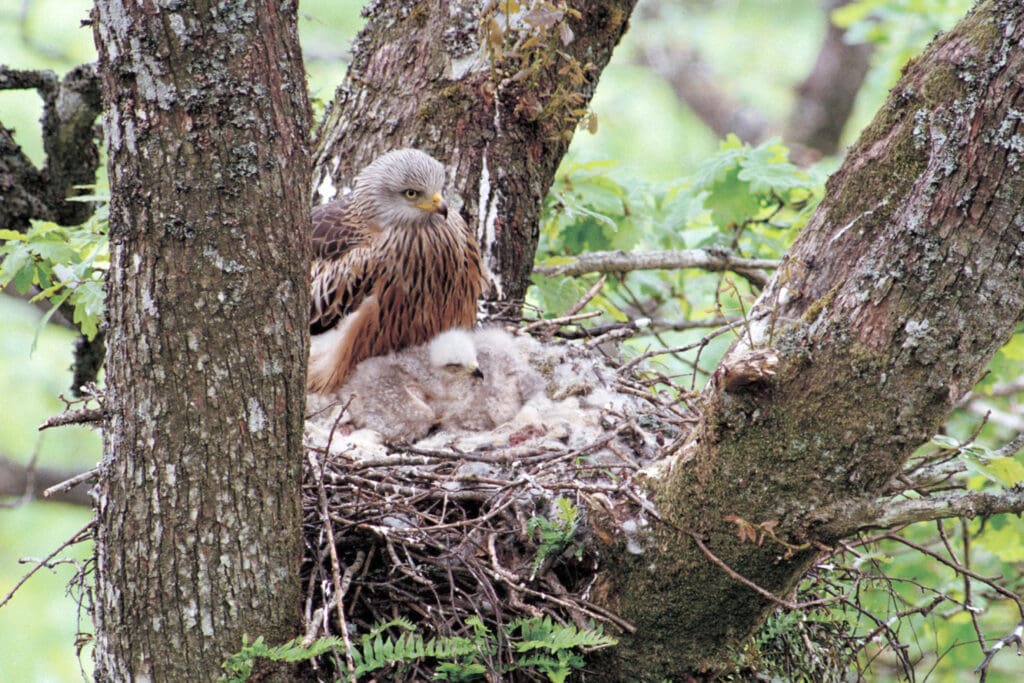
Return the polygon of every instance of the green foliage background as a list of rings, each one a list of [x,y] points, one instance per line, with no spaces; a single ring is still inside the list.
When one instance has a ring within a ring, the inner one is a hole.
[[[600,249],[663,249],[736,245],[748,256],[775,258],[788,246],[821,193],[825,175],[837,162],[828,159],[816,169],[798,171],[785,163],[785,150],[773,142],[754,148],[715,139],[676,98],[667,85],[632,59],[642,43],[676,38],[696,47],[716,71],[721,86],[774,120],[785,119],[795,87],[810,69],[824,29],[818,3],[804,0],[727,0],[684,2],[664,0],[657,24],[637,22],[603,76],[592,106],[600,121],[596,134],[578,133],[549,196],[538,260],[554,265],[571,254]],[[99,436],[86,428],[66,428],[39,435],[34,427],[63,407],[56,396],[69,388],[72,333],[50,325],[41,330],[34,354],[30,352],[42,312],[28,304],[0,294],[0,455],[25,463],[37,452],[42,466],[84,469],[93,466],[101,454]],[[76,606],[64,593],[73,567],[61,566],[38,574],[0,614],[0,681],[73,681],[82,676],[74,651]],[[857,0],[834,15],[853,35],[877,43],[876,62],[845,135],[850,142],[875,112],[902,65],[939,29],[949,27],[968,9],[968,0]],[[0,7],[0,62],[18,68],[51,68],[60,73],[95,56],[90,29],[79,27],[92,5],[88,0],[6,0]],[[612,320],[635,314],[634,299],[648,303],[652,317],[696,319],[739,312],[750,292],[742,281],[727,289],[716,274],[687,271],[672,273],[634,273],[620,283],[611,282],[590,306]],[[348,42],[362,24],[359,1],[303,0],[300,24],[311,94],[320,103],[328,102],[343,73]],[[16,558],[44,556],[88,521],[88,511],[36,503],[0,513],[0,593],[5,593],[27,569]],[[963,680],[981,658],[967,614],[934,616],[907,625],[922,654],[919,677],[937,681]],[[1019,518],[991,519],[971,554],[977,571],[1019,578],[1024,562],[1024,541]],[[940,567],[894,545],[867,559],[908,580],[898,587],[902,599],[913,605],[930,598],[912,580],[957,594],[957,580]],[[41,111],[35,92],[0,92],[0,120],[17,130],[17,138],[33,160],[43,162],[37,122]],[[1011,435],[1007,427],[987,426],[978,446],[961,454],[975,464],[974,488],[1007,486],[1018,482],[1021,457],[995,466],[986,460],[985,444],[996,446]],[[564,311],[595,280],[537,279],[530,298],[545,311]],[[1021,375],[1024,344],[1019,334],[996,358],[981,391]],[[625,353],[638,354],[658,345],[686,344],[705,333],[700,329],[632,340]],[[1012,609],[996,603],[983,618],[987,635],[1003,636],[1017,620]],[[996,659],[989,681],[1014,681],[1024,676],[1020,660],[1007,653]],[[977,419],[959,415],[951,422],[949,447],[973,432]],[[665,374],[686,374],[693,354],[680,360],[657,360]],[[871,680],[892,680],[899,676],[883,656],[870,672]],[[701,364],[708,368],[730,340],[725,336],[703,351]],[[894,601],[891,592],[864,593],[880,612]],[[908,533],[921,542],[934,536],[935,525],[920,525]],[[83,559],[90,549],[80,546],[69,557]],[[82,666],[91,668],[87,651]]]

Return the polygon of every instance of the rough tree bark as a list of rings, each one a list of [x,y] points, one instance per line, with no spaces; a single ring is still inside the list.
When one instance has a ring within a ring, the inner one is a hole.
[[[1024,6],[1009,0],[987,0],[908,68],[887,102],[828,184],[827,195],[759,300],[756,310],[771,311],[725,358],[703,394],[705,417],[669,470],[652,480],[664,524],[656,525],[646,555],[631,556],[621,549],[595,591],[639,629],[606,654],[597,680],[676,680],[718,666],[774,605],[714,567],[693,538],[742,575],[782,597],[793,588],[815,556],[813,548],[785,558],[785,549],[769,540],[762,546],[739,541],[731,515],[755,524],[775,519],[775,533],[796,546],[811,540],[828,544],[872,523],[880,495],[916,446],[929,439],[1024,315],[1024,167],[1018,145],[1022,133]],[[737,368],[752,363],[755,370],[776,364],[774,377],[736,377]]]
[[[475,230],[496,283],[495,299],[521,300],[530,282],[542,202],[605,65],[624,30],[636,0],[601,0],[572,4],[578,11],[518,14],[508,18],[496,13],[497,3],[481,3],[476,0],[408,3],[395,0],[382,0],[368,5],[369,22],[354,44],[352,64],[319,131],[314,158],[314,180],[319,196],[328,198],[352,179],[357,171],[383,151],[400,146],[416,146],[434,154],[449,170],[449,191],[462,198],[461,214]]]
[[[99,486],[97,679],[211,679],[245,632],[278,643],[297,629],[298,478],[305,348],[300,343],[307,316],[304,226],[308,196],[302,136],[307,116],[293,25],[269,5],[145,10],[107,0],[98,3],[113,194],[106,452]],[[831,541],[870,522],[863,516],[914,445],[928,437],[1022,315],[1022,192],[1018,145],[1024,9],[1009,0],[989,0],[910,69],[829,187],[828,196],[760,301],[772,324],[751,331],[757,352],[778,362],[774,379],[743,384],[723,369],[705,392],[706,419],[668,473],[652,479],[664,524],[655,527],[647,555],[631,556],[620,545],[605,548],[610,567],[593,594],[639,626],[590,675],[609,680],[681,678],[715,664],[756,625],[772,605],[714,568],[685,532],[691,532],[739,573],[783,595],[813,559],[811,551],[783,560],[781,548],[740,543],[726,515],[781,522],[775,531],[791,541]],[[540,44],[527,43],[531,29],[482,21],[471,3],[402,3],[380,0],[356,49],[352,70],[320,134],[316,188],[328,193],[384,148],[416,144],[448,164],[465,218],[478,227],[507,299],[523,294],[531,268],[540,202],[599,73],[625,26],[633,2],[608,0],[539,24]],[[580,75],[572,90],[558,89],[560,68]],[[750,358],[750,349],[737,347],[722,367]],[[547,55],[549,44],[559,46],[569,57]]]
[[[107,421],[97,497],[95,616],[97,681],[215,681],[227,655],[240,649],[243,633],[280,643],[299,629],[300,481],[308,312],[309,112],[296,29],[295,4],[258,2],[141,4],[104,0],[97,3],[96,41],[100,54],[112,197],[110,209],[111,270],[108,285]]]

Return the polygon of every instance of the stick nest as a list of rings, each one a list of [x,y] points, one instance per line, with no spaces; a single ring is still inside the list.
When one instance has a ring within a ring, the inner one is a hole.
[[[492,672],[511,662],[512,654],[501,636],[503,627],[518,618],[548,617],[556,623],[620,633],[631,625],[590,599],[601,562],[594,549],[611,542],[624,542],[630,550],[641,552],[639,537],[653,509],[646,496],[641,470],[673,447],[686,433],[694,418],[681,407],[679,392],[604,353],[600,339],[583,342],[550,341],[552,329],[533,329],[513,337],[520,371],[542,380],[512,420],[484,432],[442,428],[412,445],[383,444],[375,434],[349,425],[344,395],[333,401],[312,398],[306,430],[307,461],[303,489],[307,642],[324,635],[342,636],[349,647],[362,635],[398,618],[412,623],[423,638],[473,636],[473,616],[499,638],[497,652],[486,655]],[[338,651],[313,661],[318,677],[346,676],[345,652]],[[428,662],[420,662],[400,674],[406,680],[428,680],[433,672]]]

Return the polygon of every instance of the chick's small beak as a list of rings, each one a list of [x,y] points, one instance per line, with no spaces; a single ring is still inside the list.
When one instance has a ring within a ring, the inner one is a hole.
[[[479,367],[476,367],[470,374],[474,377],[482,379],[484,376],[482,370],[481,371]]]

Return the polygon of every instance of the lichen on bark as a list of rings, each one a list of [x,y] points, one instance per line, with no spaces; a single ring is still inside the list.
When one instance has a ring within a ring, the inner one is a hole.
[[[1024,179],[1013,141],[1021,129],[1019,76],[1024,58],[1015,47],[1024,36],[1024,7],[995,0],[981,3],[957,28],[942,36],[906,70],[884,107],[829,182],[826,196],[750,315],[769,310],[740,342],[723,358],[722,368],[759,349],[772,348],[781,358],[775,379],[729,392],[711,382],[702,397],[706,415],[669,475],[654,484],[663,521],[657,552],[645,561],[616,556],[601,592],[638,626],[637,634],[600,656],[609,671],[641,681],[714,672],[774,605],[714,567],[686,535],[694,532],[720,560],[761,587],[784,597],[813,560],[814,551],[742,542],[729,518],[742,518],[754,524],[771,521],[779,537],[796,548],[807,542],[832,543],[856,527],[836,528],[831,517],[842,500],[856,506],[876,497],[918,445],[930,437],[1024,315]]]
[[[298,631],[298,565],[301,554],[300,480],[308,305],[309,218],[308,109],[294,9],[246,2],[201,6],[166,2],[155,8],[109,0],[97,4],[96,36],[104,94],[111,183],[110,224],[111,262],[108,284],[104,453],[97,492],[95,625],[97,680],[215,680],[221,673],[221,663],[241,646],[243,634],[282,643]]]

